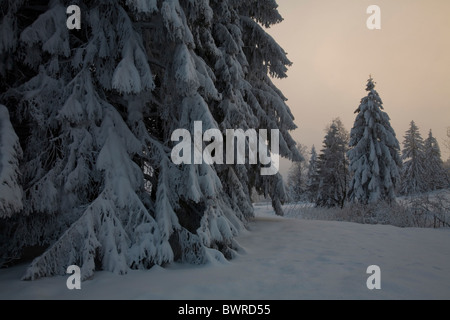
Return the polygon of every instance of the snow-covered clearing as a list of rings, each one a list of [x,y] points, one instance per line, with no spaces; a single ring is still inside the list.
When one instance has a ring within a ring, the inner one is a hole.
[[[404,229],[383,225],[366,225],[342,222],[308,220],[277,217],[269,206],[256,206],[257,217],[250,225],[250,230],[237,238],[243,249],[235,259],[227,263],[220,262],[199,266],[175,264],[164,269],[159,267],[146,271],[132,271],[123,276],[98,271],[91,280],[83,282],[81,290],[68,290],[66,286],[67,277],[53,277],[30,282],[19,280],[25,271],[26,265],[0,270],[0,299],[130,299],[187,300],[291,300],[318,299],[450,299],[450,229]],[[369,276],[366,272],[370,265],[378,265],[381,269],[381,290],[368,290],[366,283]]]

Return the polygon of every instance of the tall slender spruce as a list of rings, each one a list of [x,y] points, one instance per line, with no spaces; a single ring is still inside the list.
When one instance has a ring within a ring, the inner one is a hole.
[[[414,121],[411,121],[410,127],[406,133],[404,138],[402,154],[403,164],[401,175],[400,194],[407,195],[419,194],[428,190],[428,174],[426,171],[426,158],[424,142],[419,130]]]
[[[315,146],[313,145],[311,149],[311,153],[309,163],[307,177],[307,185],[306,189],[307,197],[308,201],[315,203],[317,199],[318,193],[319,182],[318,173],[318,157]]]
[[[318,206],[333,207],[337,206],[343,208],[347,198],[349,180],[348,161],[346,154],[348,150],[349,135],[341,120],[338,118],[333,120],[328,129],[323,144],[323,148],[318,158],[317,172],[319,181],[318,192],[318,196],[316,203]]]
[[[426,156],[426,163],[425,168],[427,179],[427,191],[433,191],[441,189],[446,188],[450,185],[450,177],[447,171],[444,166],[438,141],[433,135],[432,130],[430,130],[428,137],[424,142],[424,152]]]

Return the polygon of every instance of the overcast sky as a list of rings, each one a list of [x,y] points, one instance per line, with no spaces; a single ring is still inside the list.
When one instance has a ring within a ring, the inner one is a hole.
[[[443,144],[450,121],[450,0],[278,0],[279,10],[285,21],[267,30],[286,51],[293,64],[288,73],[288,78],[275,82],[288,99],[288,104],[294,114],[298,128],[293,134],[294,138],[309,148],[314,144],[319,152],[325,134],[324,129],[335,117],[340,117],[349,132],[355,120],[355,111],[366,94],[365,87],[370,74],[377,83],[376,89],[383,101],[385,110],[391,118],[391,123],[401,144],[411,121],[415,120],[425,140],[431,128],[439,143],[445,161],[450,155]],[[378,5],[381,10],[381,30],[368,30],[366,23],[370,15],[365,12],[370,5]]]

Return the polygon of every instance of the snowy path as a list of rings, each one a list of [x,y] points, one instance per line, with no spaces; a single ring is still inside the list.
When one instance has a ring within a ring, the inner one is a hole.
[[[401,229],[389,226],[376,226],[337,222],[276,218],[267,208],[258,208],[257,219],[251,223],[251,230],[241,235],[237,240],[245,250],[234,260],[228,263],[217,263],[198,267],[175,265],[166,269],[158,268],[143,272],[134,271],[125,276],[119,276],[104,272],[97,273],[93,279],[82,283],[82,291],[69,291],[66,287],[66,277],[58,277],[30,282],[19,281],[25,266],[17,267],[0,271],[0,299],[167,299],[194,300],[198,299],[253,300],[281,299],[286,300],[319,299],[450,299],[450,229]],[[365,285],[369,276],[366,271],[369,265],[378,265],[381,269],[381,290],[369,291]]]

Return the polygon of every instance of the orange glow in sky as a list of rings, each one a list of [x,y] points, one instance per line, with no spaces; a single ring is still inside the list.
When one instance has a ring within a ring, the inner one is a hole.
[[[413,119],[419,127],[423,138],[427,138],[430,128],[438,140],[444,162],[450,155],[443,143],[450,123],[450,0],[319,0],[278,0],[279,10],[285,21],[267,30],[283,48],[293,63],[288,72],[288,78],[274,81],[288,99],[288,104],[295,116],[298,129],[292,133],[295,139],[309,148],[314,144],[319,152],[322,147],[325,127],[336,117],[340,117],[349,132],[355,119],[354,113],[365,94],[366,81],[371,73],[377,84],[376,89],[383,101],[385,110],[391,118],[391,124],[396,132],[398,140],[402,144],[404,135]],[[370,5],[378,5],[381,10],[381,30],[369,30],[366,23],[370,15],[365,12]]]

